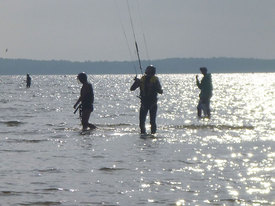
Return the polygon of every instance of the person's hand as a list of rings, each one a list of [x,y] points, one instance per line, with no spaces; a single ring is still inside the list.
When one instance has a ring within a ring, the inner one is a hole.
[[[76,103],[73,107],[75,110],[77,106],[77,105]]]
[[[141,80],[139,78],[135,77],[134,80],[135,82],[139,82]]]

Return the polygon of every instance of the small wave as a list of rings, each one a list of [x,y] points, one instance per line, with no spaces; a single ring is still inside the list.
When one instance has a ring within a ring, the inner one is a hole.
[[[59,169],[51,168],[47,169],[39,169],[34,171],[36,171],[40,173],[62,173]]]
[[[103,167],[98,170],[102,171],[111,172],[116,171],[127,170],[123,168],[117,168],[113,167],[115,168],[111,167],[113,168],[105,167]]]
[[[21,118],[32,118],[37,116],[34,115],[17,115],[14,117]]]
[[[115,124],[99,124],[95,126],[102,127],[120,127],[131,126],[131,124],[123,123],[119,123]]]
[[[114,118],[118,117],[129,116],[129,114],[125,114],[121,113],[119,114],[109,114],[101,115],[101,118]]]
[[[45,189],[41,189],[41,191],[46,192],[56,191],[60,191],[64,189],[58,188],[47,188]]]
[[[49,141],[45,139],[39,140],[37,140],[33,139],[35,140],[30,139],[32,140],[24,139],[7,139],[7,142],[10,143],[38,143],[46,141]]]
[[[241,126],[227,125],[211,125],[213,124],[205,125],[192,124],[188,125],[180,125],[168,126],[168,128],[181,129],[211,129],[228,130],[241,130],[245,129],[252,130],[254,129],[254,126],[246,125]]]
[[[101,159],[105,158],[105,156],[99,155],[95,155],[91,157],[100,159],[103,158]]]
[[[0,197],[3,196],[19,196],[33,194],[37,194],[37,193],[22,191],[23,192],[19,191],[0,191]]]
[[[9,102],[9,100],[3,99],[2,100],[1,98],[0,103],[4,103],[5,104]]]
[[[10,152],[21,153],[30,152],[30,150],[10,150],[4,149],[6,150],[0,150],[0,154],[2,152]]]
[[[47,206],[58,205],[62,205],[62,204],[61,202],[49,201],[38,201],[36,202],[32,202],[22,203],[19,205],[30,206]]]
[[[0,191],[0,196],[18,196],[21,194],[19,192],[11,191]]]
[[[24,122],[20,122],[20,121],[15,120],[13,121],[1,121],[0,123],[3,124],[7,125],[9,127],[16,127],[22,125],[20,124],[24,124]]]
[[[179,162],[184,163],[189,165],[198,164],[198,162],[191,162],[180,160],[179,161]]]

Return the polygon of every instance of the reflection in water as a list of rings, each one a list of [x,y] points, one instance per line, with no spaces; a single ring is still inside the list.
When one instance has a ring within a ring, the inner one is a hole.
[[[74,76],[33,76],[33,86],[26,91],[24,80],[26,76],[8,76],[3,79],[0,96],[1,111],[0,128],[1,140],[0,144],[1,178],[0,196],[2,205],[146,205],[275,205],[274,192],[275,181],[274,124],[275,118],[274,103],[274,74],[213,74],[214,94],[212,100],[212,119],[196,119],[196,108],[199,92],[195,84],[195,75],[159,75],[165,93],[159,96],[159,108],[157,122],[159,132],[153,136],[140,136],[138,124],[139,98],[128,90],[132,82],[132,75],[118,75],[88,76],[94,85],[95,95],[95,110],[90,119],[99,128],[86,135],[80,135],[80,122],[72,107],[79,94],[79,86]]]

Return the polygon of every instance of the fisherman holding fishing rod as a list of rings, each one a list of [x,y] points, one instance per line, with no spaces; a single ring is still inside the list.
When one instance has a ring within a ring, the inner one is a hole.
[[[129,1],[126,1],[130,20],[132,30],[135,43],[135,47],[140,71],[143,76],[139,79],[137,77],[138,73],[136,67],[135,68],[136,77],[134,78],[135,82],[133,84],[130,89],[132,91],[137,90],[135,89],[140,88],[140,97],[141,103],[139,115],[139,125],[141,134],[146,134],[145,122],[148,112],[150,113],[151,134],[155,134],[157,129],[156,121],[157,109],[157,95],[163,93],[163,91],[159,79],[155,76],[156,72],[156,68],[152,65],[148,66],[145,71],[145,74],[143,74],[143,70],[141,64],[141,60],[135,32],[134,27]],[[125,30],[124,32],[125,38],[127,43],[130,55],[131,57],[131,52],[129,47],[128,40]],[[144,41],[146,48],[148,59],[149,59],[148,51],[144,33],[143,35]]]
[[[197,74],[196,77],[196,83],[200,91],[199,98],[200,96],[199,102],[197,108],[197,114],[199,118],[201,118],[202,112],[202,110],[205,116],[205,117],[210,118],[211,114],[210,113],[210,100],[212,96],[213,85],[212,84],[212,78],[210,73],[207,73],[207,68],[205,67],[201,67],[200,70],[203,75],[203,77],[201,81],[199,81],[198,76]]]
[[[153,66],[151,65],[147,67],[145,71],[145,75],[143,75],[140,80],[136,77],[135,76],[135,81],[129,90],[133,91],[137,89],[139,86],[140,90],[140,95],[141,103],[139,117],[139,123],[141,134],[145,134],[146,132],[145,123],[148,112],[148,110],[150,114],[151,134],[155,134],[157,129],[156,121],[157,109],[157,93],[162,94],[163,92],[159,79],[155,76],[156,70],[157,69]]]
[[[84,131],[88,129],[88,128],[93,129],[97,128],[96,127],[95,125],[89,123],[89,120],[91,112],[93,112],[94,94],[92,84],[88,82],[87,77],[88,76],[84,73],[79,73],[77,77],[77,78],[83,85],[81,89],[80,96],[76,103],[75,102],[74,109],[75,109],[74,113],[76,113],[79,108],[79,110],[82,126],[83,127],[82,130]],[[81,104],[78,103],[82,102],[81,103]]]

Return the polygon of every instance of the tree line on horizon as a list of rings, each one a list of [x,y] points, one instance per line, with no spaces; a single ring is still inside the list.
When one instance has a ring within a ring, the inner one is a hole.
[[[103,61],[93,62],[89,61],[81,62],[75,62],[63,60],[39,60],[17,59],[8,59],[0,58],[0,75],[23,75],[29,73],[33,75],[37,75],[72,74],[76,74],[80,72],[85,72],[89,74],[135,74],[135,68],[139,74],[140,72],[139,67],[137,62],[125,61]],[[148,65],[153,64],[157,69],[157,73],[161,74],[180,73],[198,73],[200,67],[207,67],[211,73],[242,73],[265,72],[275,72],[275,59],[271,60],[248,58],[227,58],[222,57],[218,58],[173,58],[147,61],[142,61],[143,71]]]

